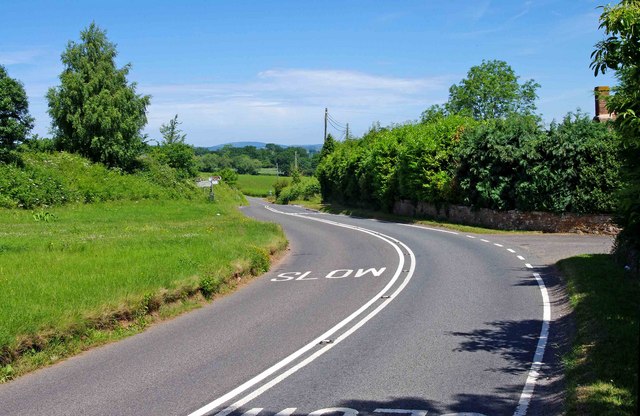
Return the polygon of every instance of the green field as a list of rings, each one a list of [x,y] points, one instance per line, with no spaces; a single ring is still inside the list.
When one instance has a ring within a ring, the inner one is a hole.
[[[67,206],[33,211],[0,209],[0,380],[9,379],[15,369],[15,361],[26,353],[33,353],[66,339],[89,334],[95,329],[106,328],[151,312],[164,302],[199,294],[212,295],[231,277],[261,273],[269,267],[268,255],[284,248],[287,242],[279,225],[256,222],[244,216],[236,207],[243,203],[243,197],[221,184],[216,190],[216,202],[180,200],[126,201]]]
[[[290,183],[290,178],[286,177],[282,177],[262,175],[238,175],[237,186],[243,194],[250,196],[261,197],[267,197],[274,191],[273,186],[274,183],[279,180],[285,180]]]

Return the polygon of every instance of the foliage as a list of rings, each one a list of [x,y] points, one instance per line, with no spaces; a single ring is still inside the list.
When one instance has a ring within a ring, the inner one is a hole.
[[[178,121],[178,115],[176,114],[169,122],[168,124],[162,124],[160,128],[160,132],[163,138],[163,144],[185,143],[186,138],[186,134],[184,134],[178,126],[183,123]]]
[[[565,212],[586,213],[592,212],[609,213],[615,211],[615,199],[611,197],[620,187],[619,137],[606,125],[593,122],[586,113],[568,113],[561,124],[554,123],[535,145],[541,159],[529,161],[524,182],[517,184],[518,208],[522,210],[535,210],[559,213]]]
[[[301,147],[285,147],[273,144],[268,144],[263,148],[256,148],[255,146],[235,147],[231,145],[227,145],[217,150],[211,150],[204,148],[196,148],[198,166],[201,171],[212,172],[224,168],[231,168],[242,174],[258,174],[264,168],[277,168],[279,175],[291,176],[291,167],[295,165],[295,161],[297,158],[299,171],[304,175],[313,175],[320,158],[319,152],[313,152]]]
[[[569,113],[561,124],[553,124],[547,132],[543,130],[535,117],[514,115],[504,120],[491,120],[466,131],[460,147],[460,166],[457,174],[463,203],[474,207],[507,210],[589,213],[607,213],[615,209],[610,195],[619,189],[619,165],[617,158],[619,143],[617,136],[604,125],[591,122],[587,115]]]
[[[220,176],[222,180],[223,181],[227,184],[231,186],[235,185],[238,179],[238,173],[232,169],[228,168],[224,168],[216,172],[215,171],[216,175]]]
[[[136,94],[136,85],[127,83],[127,76],[131,67],[127,65],[119,69],[115,66],[116,46],[107,40],[106,32],[93,23],[89,27],[81,32],[81,43],[70,42],[61,57],[64,69],[60,76],[61,84],[57,87],[49,89],[47,96],[50,114],[55,135],[54,139],[58,149],[82,155],[95,162],[100,162],[110,167],[133,169],[134,163],[143,148],[143,140],[140,133],[146,122],[146,109],[150,102],[150,97]]]
[[[542,133],[535,118],[528,116],[513,116],[505,120],[494,119],[478,125],[464,133],[460,149],[460,165],[458,173],[462,202],[473,207],[500,210],[508,210],[518,208],[518,184],[525,180],[529,161],[539,159],[536,149],[535,143],[540,140]]]
[[[611,212],[614,206],[610,195],[619,188],[617,153],[620,144],[615,133],[603,125],[591,122],[586,114],[568,114],[563,122],[545,130],[535,116],[513,114],[507,118],[480,122],[464,116],[440,114],[424,117],[421,123],[373,129],[360,139],[338,143],[335,150],[319,163],[317,175],[324,201],[359,207],[390,210],[395,202],[402,199],[430,202],[437,205],[461,203],[475,207],[502,210],[514,209],[585,213]]]
[[[467,78],[463,79],[458,85],[451,86],[449,92],[449,100],[445,106],[447,111],[451,114],[461,113],[469,115],[478,120],[487,120],[497,118],[504,118],[512,114],[533,114],[536,108],[534,101],[537,97],[535,90],[541,86],[532,79],[521,84],[517,82],[519,78],[506,62],[497,60],[483,61],[481,65],[472,67],[467,74]]]
[[[25,141],[33,126],[34,119],[29,115],[28,106],[28,100],[23,85],[18,81],[8,76],[5,68],[0,64],[0,152],[16,148],[17,144]]]
[[[640,280],[627,277],[623,268],[613,262],[611,256],[602,254],[574,257],[560,261],[557,265],[565,279],[576,324],[576,333],[571,350],[564,358],[568,388],[567,415],[638,415],[638,351],[640,312]]]
[[[93,163],[79,156],[62,152],[44,153],[22,152],[23,167],[12,164],[0,164],[0,207],[32,209],[36,207],[54,206],[77,202],[82,203],[117,200],[165,199],[194,198],[199,195],[194,184],[180,179],[175,170],[150,158],[144,158],[141,165],[145,168],[136,174],[128,174]]]
[[[329,133],[325,139],[320,153],[320,160],[324,159],[326,157],[334,151],[336,146],[336,142],[332,135]]]
[[[409,199],[423,201],[429,201],[436,204],[456,202],[457,185],[456,180],[457,157],[460,138],[465,129],[475,124],[472,119],[459,116],[441,117],[432,117],[418,125],[412,127],[404,144],[401,148],[398,163],[398,197],[402,199]]]
[[[273,184],[274,194],[277,200],[280,197],[282,190],[289,186],[289,180],[288,180],[284,178],[280,178],[282,179],[277,179]]]
[[[622,172],[625,185],[619,196],[618,222],[623,228],[617,239],[618,252],[624,257],[635,260],[631,266],[640,272],[640,67],[640,3],[636,0],[622,0],[619,4],[612,6],[605,6],[600,17],[600,28],[603,29],[607,38],[595,45],[596,49],[592,54],[592,67],[596,75],[611,70],[615,71],[620,84],[614,89],[615,95],[608,100],[607,108],[618,115],[614,125],[620,134],[622,143]],[[635,255],[624,255],[627,250],[635,251]]]
[[[298,183],[293,183],[289,186],[282,188],[276,197],[276,202],[279,204],[287,204],[290,202],[297,200],[308,200],[320,194],[320,185],[318,181],[315,177],[302,178]]]

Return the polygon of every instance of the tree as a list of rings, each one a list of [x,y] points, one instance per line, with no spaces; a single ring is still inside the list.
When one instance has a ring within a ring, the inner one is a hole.
[[[119,69],[115,65],[116,46],[107,39],[106,32],[93,23],[80,34],[81,42],[70,42],[61,56],[64,69],[60,76],[61,85],[50,89],[47,94],[49,113],[51,117],[55,143],[58,149],[80,154],[94,161],[103,163],[108,166],[129,169],[144,147],[144,141],[141,132],[147,121],[146,109],[150,102],[150,96],[136,95],[136,84],[127,82],[127,76],[131,68],[130,63]]]
[[[0,65],[0,150],[10,150],[15,148],[17,144],[26,140],[27,136],[33,127],[33,123],[34,119],[29,115],[27,96],[23,87],[22,83],[8,76],[5,68]]]
[[[447,112],[453,114],[460,113],[471,116],[477,120],[484,120],[498,118],[504,118],[513,113],[525,115],[533,114],[536,109],[534,102],[537,98],[536,89],[541,86],[532,79],[520,84],[518,82],[518,77],[513,70],[506,62],[497,60],[483,61],[481,65],[472,67],[467,74],[467,78],[462,80],[459,84],[451,86],[449,92],[449,99],[445,106]],[[434,114],[426,114],[430,116]]]
[[[327,156],[332,153],[335,149],[336,144],[335,140],[331,134],[328,134],[324,141],[323,145],[320,152],[320,160],[322,160]]]
[[[173,119],[170,120],[168,124],[161,124],[160,131],[164,139],[158,149],[159,159],[171,167],[177,170],[180,176],[186,178],[197,176],[197,165],[194,148],[185,142],[186,136],[178,127],[180,123],[176,114]]]
[[[173,119],[170,120],[168,124],[161,124],[160,131],[163,137],[164,144],[183,143],[185,142],[186,136],[181,130],[178,126],[183,123],[178,122],[178,115],[176,114]]]
[[[595,49],[591,56],[592,60],[591,67],[597,75],[610,70],[615,71],[620,84],[614,90],[615,94],[607,100],[608,111],[616,113],[617,117],[614,125],[620,134],[622,142],[622,170],[624,183],[622,191],[618,198],[619,214],[618,222],[623,228],[616,241],[617,252],[638,272],[640,268],[640,70],[640,3],[636,0],[622,0],[619,4],[612,6],[605,6],[600,17],[600,29],[604,29],[606,38],[595,45]]]

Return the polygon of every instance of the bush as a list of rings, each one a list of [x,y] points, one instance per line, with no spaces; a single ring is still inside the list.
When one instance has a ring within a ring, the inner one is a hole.
[[[320,185],[318,181],[314,176],[310,178],[305,178],[296,184],[283,188],[276,198],[276,202],[280,204],[287,204],[292,201],[301,199],[308,200],[317,195],[320,194]]]
[[[194,183],[181,179],[175,170],[147,156],[139,160],[140,170],[134,174],[128,174],[116,169],[109,169],[100,164],[93,163],[80,156],[62,152],[44,153],[21,152],[22,165],[0,163],[0,206],[12,208],[18,207],[28,209],[43,206],[59,205],[76,202],[88,203],[93,202],[115,200],[165,199],[194,198],[200,196]]]

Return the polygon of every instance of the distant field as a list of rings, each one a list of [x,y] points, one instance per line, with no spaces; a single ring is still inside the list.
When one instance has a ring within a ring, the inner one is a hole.
[[[278,172],[276,168],[262,168],[258,171],[260,175],[269,175],[276,176]]]
[[[269,196],[269,192],[273,192],[273,184],[278,180],[285,180],[290,181],[291,178],[279,176],[281,177],[262,175],[239,175],[237,185],[242,193],[249,196],[261,197],[265,197]]]

